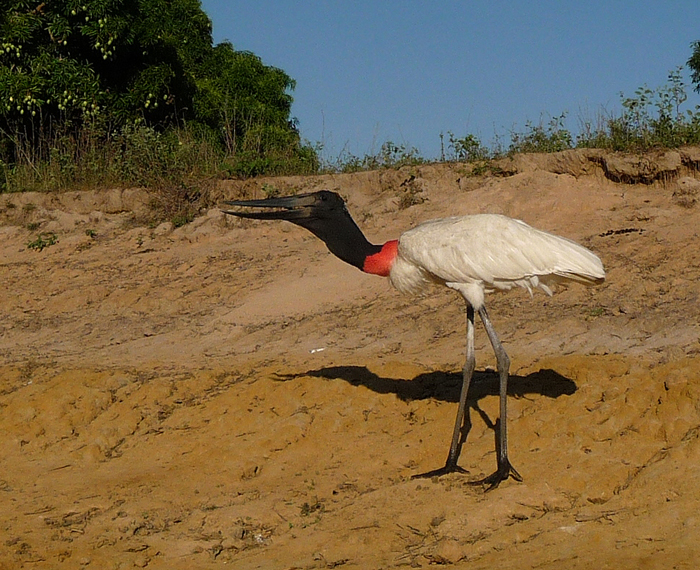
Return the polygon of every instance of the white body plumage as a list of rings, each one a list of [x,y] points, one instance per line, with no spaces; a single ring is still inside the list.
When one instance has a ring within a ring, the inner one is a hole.
[[[522,221],[495,214],[481,214],[427,221],[402,234],[399,240],[398,253],[389,275],[392,285],[403,293],[419,293],[430,283],[442,284],[459,291],[476,311],[484,305],[484,293],[496,290],[508,290],[516,286],[523,287],[532,293],[532,289],[539,287],[551,295],[550,286],[568,281],[590,284],[600,283],[605,277],[604,268],[599,258],[589,250],[570,240],[532,228]]]

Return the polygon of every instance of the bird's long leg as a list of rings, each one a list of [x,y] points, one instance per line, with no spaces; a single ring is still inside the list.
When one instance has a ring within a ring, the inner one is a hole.
[[[414,478],[422,478],[440,476],[448,473],[457,472],[466,473],[465,470],[457,465],[459,453],[462,430],[466,414],[467,398],[470,384],[475,366],[474,325],[474,308],[467,302],[467,320],[466,329],[467,333],[466,354],[466,361],[463,370],[463,382],[460,395],[459,405],[454,427],[453,435],[447,461],[444,467],[414,476]]]
[[[507,387],[509,372],[510,360],[497,335],[484,306],[479,309],[479,314],[495,353],[499,375],[500,408],[499,427],[498,431],[497,468],[495,473],[477,482],[488,486],[488,490],[495,488],[503,481],[511,477],[518,481],[523,479],[510,463],[507,451]]]
[[[460,395],[459,405],[455,422],[452,439],[447,461],[445,467],[446,472],[463,471],[457,464],[459,452],[461,435],[465,417],[468,392],[475,367],[474,324],[474,308],[467,302],[467,318],[466,329],[467,333],[466,352],[466,359],[463,371],[463,382]]]

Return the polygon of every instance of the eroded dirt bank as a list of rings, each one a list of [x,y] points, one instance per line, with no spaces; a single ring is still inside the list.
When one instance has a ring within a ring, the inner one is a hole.
[[[477,368],[470,431],[459,462],[471,475],[410,479],[444,464],[456,407],[464,348],[464,311],[459,297],[441,289],[419,300],[400,296],[384,280],[362,274],[332,257],[314,237],[292,225],[226,219],[215,207],[184,227],[144,227],[133,222],[149,205],[149,195],[137,190],[52,196],[0,195],[0,450],[0,568],[212,568],[227,562],[237,568],[388,568],[437,564],[461,568],[695,568],[700,554],[700,324],[700,211],[693,148],[673,156],[622,157],[592,153],[518,157],[492,175],[476,176],[460,165],[432,165],[394,171],[222,183],[216,198],[326,188],[341,192],[368,238],[379,243],[428,218],[480,212],[503,213],[583,243],[602,256],[609,276],[604,285],[590,290],[575,285],[550,297],[518,291],[489,297],[490,313],[512,359],[509,429],[511,458],[525,482],[508,481],[489,494],[466,483],[495,468],[493,423],[498,411],[494,358],[482,329],[477,326]],[[41,232],[55,232],[58,242],[39,250],[26,247]]]

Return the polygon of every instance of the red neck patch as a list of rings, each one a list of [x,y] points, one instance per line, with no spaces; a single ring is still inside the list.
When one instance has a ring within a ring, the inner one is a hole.
[[[377,275],[385,277],[389,275],[392,265],[398,254],[398,240],[392,240],[385,243],[382,247],[381,251],[375,254],[366,257],[362,269],[363,272]]]

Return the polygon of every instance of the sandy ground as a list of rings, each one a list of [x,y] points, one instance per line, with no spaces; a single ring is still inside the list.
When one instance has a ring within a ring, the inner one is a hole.
[[[423,298],[402,297],[383,279],[365,275],[333,258],[313,236],[290,224],[227,219],[215,206],[184,227],[142,225],[150,197],[141,190],[88,193],[0,195],[0,568],[116,568],[201,569],[229,564],[238,569],[387,568],[443,565],[458,568],[684,568],[696,568],[700,550],[700,205],[692,149],[680,158],[603,156],[599,153],[517,157],[494,174],[475,175],[464,165],[430,165],[394,171],[222,183],[213,199],[326,188],[346,195],[352,213],[373,242],[384,242],[424,219],[477,212],[500,212],[581,242],[602,256],[608,273],[607,283],[595,288],[571,286],[550,297],[518,290],[488,297],[489,311],[512,360],[509,406],[510,455],[524,482],[507,481],[491,493],[467,483],[493,471],[498,400],[494,358],[482,328],[477,325],[477,373],[470,399],[470,426],[459,462],[469,473],[425,480],[411,477],[444,465],[456,410],[464,348],[464,306],[455,292],[438,289]],[[58,242],[41,250],[28,247],[40,232],[55,232]]]

